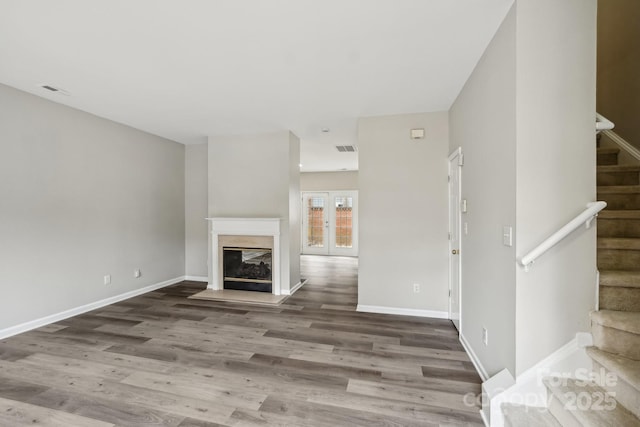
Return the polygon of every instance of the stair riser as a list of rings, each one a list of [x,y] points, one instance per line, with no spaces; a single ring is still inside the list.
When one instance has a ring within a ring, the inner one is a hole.
[[[599,295],[599,308],[602,310],[609,310],[633,312],[640,312],[640,288],[617,287],[605,286],[600,286]]]
[[[617,210],[636,209],[640,209],[640,193],[605,193],[607,194],[598,193],[597,199],[607,202],[608,206],[607,205],[608,209]]]
[[[614,381],[600,381],[599,385],[608,392],[613,393],[616,401],[634,414],[635,416],[640,417],[640,391],[635,389],[628,383],[614,373],[608,370],[602,365],[595,361],[593,361],[593,369],[599,376],[602,371],[608,376],[605,378],[614,378]]]
[[[628,172],[624,171],[622,172],[598,172],[596,182],[600,185],[636,185],[640,184],[640,174],[637,172]]]
[[[597,172],[597,185],[636,185],[640,184],[640,174],[637,172]]]
[[[640,251],[624,249],[610,249],[598,248],[597,253],[597,265],[600,270],[636,270],[640,269]]]
[[[598,324],[592,323],[591,328],[595,346],[601,350],[620,355],[635,360],[640,360],[640,335],[635,334],[603,326]]]
[[[636,237],[640,238],[640,220],[634,219],[612,219],[598,218],[597,223],[597,231],[598,237]]]
[[[597,157],[597,165],[617,165],[618,161],[618,155],[616,154],[598,154]]]

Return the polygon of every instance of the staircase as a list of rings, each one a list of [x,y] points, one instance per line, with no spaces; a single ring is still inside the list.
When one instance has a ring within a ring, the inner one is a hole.
[[[502,404],[506,426],[608,426],[623,427],[640,426],[640,165],[618,165],[619,148],[597,148],[598,165],[597,170],[598,199],[607,202],[608,207],[599,214],[597,224],[597,256],[600,273],[599,294],[599,310],[591,313],[591,330],[595,345],[586,349],[593,364],[593,381],[582,381],[566,378],[548,378],[544,380],[548,395],[549,408],[539,409],[511,404]]]

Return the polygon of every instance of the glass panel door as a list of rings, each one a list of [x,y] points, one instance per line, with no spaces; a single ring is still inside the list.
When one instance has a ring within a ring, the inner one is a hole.
[[[328,254],[333,255],[357,256],[357,191],[350,191],[348,192],[330,192],[332,207],[330,222],[330,236],[331,247]]]
[[[329,255],[329,237],[328,233],[329,221],[329,200],[328,193],[305,193],[303,199],[303,209],[304,209],[302,221],[303,227],[303,243],[302,254],[318,254]]]
[[[302,222],[302,254],[357,256],[357,191],[348,191],[346,192],[315,192],[303,193],[302,201],[303,205]]]
[[[334,238],[336,248],[353,248],[352,228],[353,220],[352,216],[353,212],[353,197],[348,197],[339,196],[334,197],[335,211],[335,223],[334,232],[335,240]]]

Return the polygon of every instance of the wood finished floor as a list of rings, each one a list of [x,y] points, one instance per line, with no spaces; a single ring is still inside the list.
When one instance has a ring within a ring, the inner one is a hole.
[[[301,426],[383,426],[482,425],[477,407],[469,407],[463,398],[467,393],[479,394],[481,381],[460,344],[452,324],[444,320],[354,312],[357,301],[357,263],[355,259],[302,256],[302,271],[309,283],[278,307],[186,299],[205,287],[201,282],[184,282],[0,341],[0,426],[177,426],[184,427],[278,425]]]

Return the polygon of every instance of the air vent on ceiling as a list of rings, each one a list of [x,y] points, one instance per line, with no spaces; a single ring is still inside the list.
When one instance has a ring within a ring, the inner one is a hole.
[[[337,150],[340,152],[356,152],[357,150],[356,146],[348,145],[345,145],[341,146],[336,146]]]
[[[38,86],[48,91],[55,93],[57,93],[68,96],[71,95],[66,90],[52,86],[48,84],[41,84]]]

